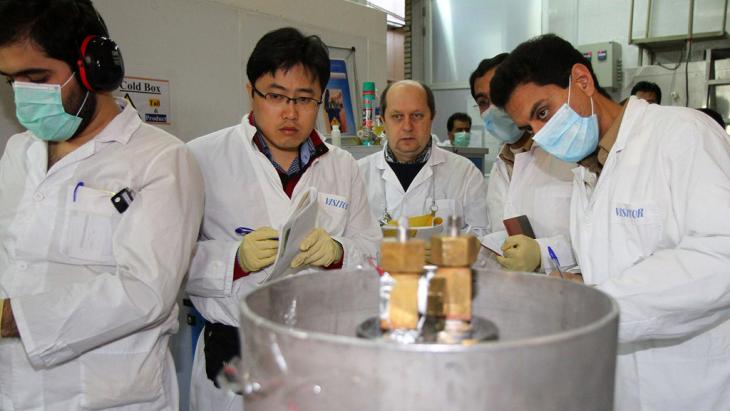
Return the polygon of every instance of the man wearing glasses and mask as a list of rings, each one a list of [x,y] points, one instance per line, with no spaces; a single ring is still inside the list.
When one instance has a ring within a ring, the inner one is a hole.
[[[345,268],[352,269],[376,254],[381,235],[376,221],[369,209],[363,181],[356,163],[348,152],[325,144],[314,128],[323,91],[329,79],[330,63],[325,44],[316,36],[305,36],[294,28],[282,28],[265,34],[258,42],[247,63],[248,83],[246,87],[252,109],[239,124],[197,139],[188,144],[202,169],[206,190],[205,212],[197,249],[190,268],[187,290],[195,306],[207,321],[196,350],[191,387],[191,410],[213,410],[242,409],[242,399],[216,387],[215,378],[222,366],[240,352],[238,337],[238,308],[240,299],[261,284],[269,275],[279,247],[279,231],[300,198],[311,186],[318,190],[316,226],[299,245],[299,252],[290,265],[299,271]]]

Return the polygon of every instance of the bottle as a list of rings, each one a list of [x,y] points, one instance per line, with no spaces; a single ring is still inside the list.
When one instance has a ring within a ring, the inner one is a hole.
[[[374,82],[363,82],[363,135],[362,139],[364,145],[371,145],[375,141],[373,129],[374,125],[374,114],[375,92],[375,86]]]
[[[341,133],[339,124],[334,124],[332,125],[331,136],[331,140],[333,145],[340,147],[341,145]]]

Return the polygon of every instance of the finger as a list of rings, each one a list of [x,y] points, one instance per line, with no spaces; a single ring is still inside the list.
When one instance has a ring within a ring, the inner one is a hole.
[[[271,255],[273,256],[264,257],[260,259],[260,267],[265,267],[273,263],[275,259],[275,255]]]
[[[320,249],[315,252],[312,252],[308,253],[305,259],[304,264],[317,265],[322,265],[320,264],[314,264],[316,261],[324,259],[326,260],[326,258],[328,254],[324,249]]]
[[[272,238],[278,238],[278,232],[272,228],[268,227],[262,227],[246,235],[255,240],[267,239]]]
[[[291,268],[296,268],[302,265],[306,256],[307,255],[303,252],[297,255],[294,259],[291,264]]]
[[[514,247],[515,245],[513,241],[510,241],[511,236],[502,244],[501,249],[503,252]]]
[[[311,262],[310,261],[310,265],[324,267],[331,265],[333,262],[331,256],[325,254],[320,258]]]
[[[519,257],[519,249],[517,248],[509,248],[506,250],[504,250],[503,255],[506,258],[510,258],[510,259]]]
[[[258,254],[258,258],[274,258],[277,254],[278,249],[268,249],[266,250],[260,250],[262,251],[256,254]]]
[[[307,251],[312,245],[316,243],[318,239],[320,234],[317,228],[316,228],[311,231],[310,232],[300,244],[300,251]]]
[[[255,243],[255,247],[259,250],[277,250],[279,244],[278,240],[260,240]]]

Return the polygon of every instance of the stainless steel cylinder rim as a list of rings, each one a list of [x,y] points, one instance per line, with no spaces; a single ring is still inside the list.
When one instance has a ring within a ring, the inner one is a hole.
[[[611,304],[611,310],[599,319],[593,321],[586,325],[568,330],[545,335],[504,341],[500,340],[471,345],[421,344],[403,345],[380,341],[364,340],[354,335],[355,329],[352,336],[347,336],[311,331],[307,331],[284,325],[267,319],[259,315],[249,308],[246,302],[248,296],[244,297],[240,303],[242,317],[246,317],[257,326],[271,331],[278,334],[287,334],[296,339],[317,341],[334,344],[345,344],[349,346],[368,347],[396,351],[439,353],[448,353],[511,350],[515,348],[525,348],[543,346],[549,344],[557,344],[574,339],[583,335],[588,335],[597,330],[604,328],[618,317],[619,309],[615,300],[606,294],[594,289],[593,291],[607,297]],[[544,274],[524,273],[508,273],[504,275],[530,275],[541,277],[540,281],[564,281],[567,287],[583,287],[568,281],[554,278],[546,278]],[[252,292],[255,293],[291,279],[291,277],[286,277],[274,281]],[[310,272],[312,273],[297,274],[296,277],[315,276],[321,276],[325,274],[321,272]],[[363,275],[372,274],[368,271],[361,270]]]

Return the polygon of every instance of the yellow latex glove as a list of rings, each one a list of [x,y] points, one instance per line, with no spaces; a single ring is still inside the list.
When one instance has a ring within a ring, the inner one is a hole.
[[[524,235],[521,234],[508,237],[501,248],[503,252],[504,256],[497,256],[496,259],[506,270],[513,271],[533,272],[539,268],[541,261],[541,253],[539,245],[537,241]]]
[[[269,227],[262,227],[244,236],[238,250],[238,262],[242,269],[249,273],[258,271],[274,262],[278,249],[279,242],[277,238],[279,232]]]
[[[342,246],[336,241],[324,230],[320,228],[315,228],[309,233],[301,243],[299,248],[300,252],[294,259],[291,264],[291,268],[296,268],[302,265],[306,265],[321,266],[325,267],[340,260],[343,254]]]

